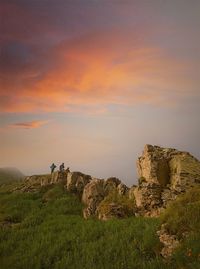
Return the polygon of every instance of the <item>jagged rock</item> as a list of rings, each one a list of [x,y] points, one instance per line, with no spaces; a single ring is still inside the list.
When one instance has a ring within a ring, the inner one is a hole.
[[[40,175],[36,175],[30,176],[25,179],[25,182],[27,186],[32,186],[36,185],[40,186],[44,186],[52,184],[61,183],[66,183],[67,179],[67,171],[56,171],[51,174]]]
[[[196,183],[200,183],[200,162],[195,158],[188,153],[183,153],[176,156],[175,156],[169,161],[170,173],[170,183],[172,188],[175,189],[180,192],[191,186]]]
[[[67,179],[68,171],[66,170],[62,171],[57,171],[53,172],[51,176],[51,180],[50,184],[63,183],[63,184],[67,183]]]
[[[135,199],[134,190],[135,190],[137,186],[135,185],[133,185],[128,191],[128,195],[129,199]]]
[[[162,207],[161,192],[162,189],[161,189],[160,185],[152,182],[153,183],[144,183],[134,189],[134,193],[136,205],[138,208],[141,214],[141,215],[145,215],[150,216],[157,215],[158,211],[158,208]]]
[[[180,193],[181,192],[177,192],[176,190],[168,188],[167,188],[163,190],[161,194],[161,198],[163,205],[164,209],[170,201],[175,200]]]
[[[161,227],[161,230],[157,232],[160,241],[163,245],[163,247],[161,251],[161,255],[165,258],[169,258],[172,254],[175,249],[179,246],[180,242],[177,238],[176,235],[172,235],[168,233],[166,229],[164,223]]]
[[[111,177],[106,180],[107,185],[108,183],[112,183],[117,187],[121,182],[118,178],[114,177]]]
[[[84,210],[84,216],[86,217],[98,215],[98,207],[101,201],[107,197],[111,193],[116,193],[122,196],[126,196],[131,200],[135,200],[138,215],[153,216],[157,216],[170,201],[175,199],[181,193],[186,191],[187,189],[200,183],[200,162],[190,154],[187,152],[182,152],[175,149],[167,148],[162,148],[158,146],[146,145],[142,155],[137,161],[137,165],[139,177],[139,184],[130,188],[130,189],[117,178],[113,177],[109,178],[106,180],[95,179],[88,175],[78,172],[70,172],[68,168],[65,172],[56,171],[50,175],[36,175],[26,178],[23,191],[33,191],[39,187],[50,184],[61,183],[65,184],[68,191],[78,194],[87,207]],[[108,205],[109,211],[108,215],[112,216],[120,207],[113,206],[113,201],[109,201]],[[103,216],[102,218],[107,218],[107,216]]]
[[[138,158],[137,165],[138,172],[139,178],[139,185],[134,191],[137,206],[139,207],[140,211],[146,214],[150,215],[159,214],[161,208],[166,206],[168,202],[175,199],[181,192],[185,192],[188,188],[200,182],[200,162],[190,154],[187,152],[182,152],[175,149],[167,148],[162,148],[158,146],[146,145],[143,152],[142,156]]]
[[[200,162],[189,153],[187,152],[182,152],[175,149],[167,148],[162,148],[158,146],[146,145],[144,149],[143,154],[138,160],[137,163],[138,173],[140,178],[144,178],[148,182],[152,182],[157,183],[164,187],[169,184],[170,184],[172,188],[176,188],[178,186],[184,187],[188,184],[194,183],[200,181]]]
[[[125,184],[121,183],[117,186],[117,190],[120,195],[126,195],[128,193],[129,189]]]
[[[99,219],[107,219],[111,218],[115,216],[116,217],[125,216],[127,213],[127,209],[121,205],[112,202],[107,205],[103,207],[99,208],[100,203],[110,194],[125,195],[128,191],[128,187],[124,184],[122,184],[120,180],[116,178],[113,177],[106,180],[94,179],[89,182],[85,187],[83,193],[82,200],[87,207],[84,209],[83,214],[85,218],[87,218],[91,216],[98,216]],[[105,209],[106,206],[106,210],[100,210],[103,208]]]
[[[84,218],[88,218],[89,216],[93,216],[97,214],[96,210],[101,201],[103,200],[105,196],[104,181],[105,180],[97,179],[92,179],[85,187],[83,191],[82,199],[83,203],[87,206],[84,210],[83,212]]]
[[[36,175],[30,176],[25,179],[25,182],[31,185],[38,184],[42,186],[50,184],[51,180],[51,176],[50,174],[47,174],[43,175]]]
[[[80,195],[82,195],[84,188],[92,179],[92,177],[79,172],[68,172],[67,179],[67,190],[70,192],[76,193]]]
[[[104,189],[105,195],[107,195],[111,192],[117,189],[118,185],[122,184],[121,183],[121,182],[118,178],[112,177],[104,181]]]

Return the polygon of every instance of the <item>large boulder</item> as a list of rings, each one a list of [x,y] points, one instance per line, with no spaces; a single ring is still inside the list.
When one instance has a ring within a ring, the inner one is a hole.
[[[176,199],[177,195],[186,191],[190,187],[200,182],[200,162],[189,153],[187,152],[182,152],[175,149],[169,148],[163,148],[158,146],[146,145],[143,152],[142,156],[138,158],[137,164],[137,168],[139,177],[139,185],[134,191],[136,203],[142,214],[147,214],[152,215],[160,213],[162,207],[166,207],[167,203],[172,200]]]
[[[65,184],[67,181],[67,177],[68,171],[66,170],[64,171],[56,171],[51,174],[38,175],[34,175],[30,176],[25,179],[25,182],[30,185],[37,185],[37,184],[41,186],[45,186],[47,185],[61,183]]]
[[[178,154],[172,158],[169,162],[170,172],[170,180],[171,188],[175,189],[178,191],[183,191],[189,187],[187,186],[191,186],[197,183],[200,183],[200,162],[195,158],[188,153],[181,153],[183,154]]]
[[[92,177],[88,175],[86,175],[80,172],[68,172],[67,179],[67,189],[69,192],[76,193],[81,196],[83,192],[84,188],[92,179]]]
[[[127,206],[115,202],[116,195],[121,196],[125,196],[128,192],[128,188],[126,185],[122,184],[120,180],[113,177],[106,180],[98,179],[92,179],[85,187],[83,191],[82,200],[86,207],[83,212],[84,217],[87,218],[91,216],[96,216],[100,219],[106,220],[114,217],[120,218],[127,215]],[[112,197],[113,194],[115,194],[111,200],[111,201],[105,199],[108,197]]]
[[[66,170],[62,171],[56,171],[51,174],[51,179],[50,184],[52,184],[61,183],[66,184],[67,182],[68,171]]]
[[[97,215],[97,208],[101,201],[104,199],[105,195],[104,184],[104,180],[98,179],[92,179],[85,187],[83,191],[82,200],[82,201],[86,206],[86,207],[83,212],[84,218],[88,218],[88,217]]]
[[[121,183],[117,186],[117,192],[121,195],[126,195],[129,191],[129,189],[125,184]]]
[[[200,162],[194,157],[190,153],[186,152],[179,151],[175,149],[169,148],[163,148],[158,146],[146,145],[143,152],[142,156],[138,158],[137,164],[137,168],[139,177],[143,179],[147,182],[153,182],[158,184],[164,187],[170,184],[172,188],[176,188],[180,186],[186,187],[192,183],[200,182]]]
[[[25,181],[26,183],[31,185],[35,185],[39,184],[40,186],[44,186],[50,184],[51,180],[51,175],[49,174],[46,174],[42,175],[33,175],[26,178]]]
[[[162,207],[163,203],[161,199],[161,194],[162,190],[160,186],[160,185],[157,184],[152,182],[153,183],[143,183],[134,189],[134,193],[136,205],[138,209],[138,212],[142,215],[150,216],[154,216],[160,213],[159,207],[160,208]]]
[[[107,180],[105,180],[103,185],[104,189],[104,194],[105,196],[109,194],[111,192],[115,191],[117,188],[121,183],[121,182],[118,178],[114,177],[112,177],[108,178]]]

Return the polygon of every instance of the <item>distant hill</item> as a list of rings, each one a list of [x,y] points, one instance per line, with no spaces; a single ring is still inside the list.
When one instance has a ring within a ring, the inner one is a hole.
[[[3,167],[5,168],[0,168],[0,184],[2,184],[18,180],[23,179],[25,176],[21,171],[16,168],[12,167]]]

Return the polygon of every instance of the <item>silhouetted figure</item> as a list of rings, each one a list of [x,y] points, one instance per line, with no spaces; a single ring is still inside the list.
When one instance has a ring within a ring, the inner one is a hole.
[[[52,174],[53,173],[56,167],[56,166],[53,162],[51,166],[50,165],[51,173]]]
[[[70,172],[70,168],[68,167],[66,170],[67,174],[68,173]]]
[[[64,172],[64,163],[62,163],[59,168],[60,172]]]

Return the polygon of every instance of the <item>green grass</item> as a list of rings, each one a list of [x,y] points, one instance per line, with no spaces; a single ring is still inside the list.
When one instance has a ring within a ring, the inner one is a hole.
[[[171,203],[161,217],[161,222],[165,224],[167,229],[170,234],[175,234],[181,241],[181,245],[174,254],[173,258],[179,266],[179,268],[188,269],[200,269],[200,187],[194,187],[184,194],[180,196],[177,200]]]
[[[82,216],[82,205],[76,196],[68,193],[61,185],[50,187],[43,187],[39,192],[33,193],[13,193],[6,189],[0,191],[0,235],[0,259],[1,269],[80,269],[78,268],[88,269],[170,269],[183,268],[179,258],[182,254],[186,260],[185,265],[191,264],[191,258],[184,254],[192,242],[186,242],[184,247],[177,252],[172,263],[167,263],[160,257],[159,252],[161,247],[156,233],[160,224],[160,220],[153,218],[132,217],[121,220],[114,219],[106,222],[102,222],[95,219],[84,220]],[[196,257],[192,263],[193,265],[198,262]],[[199,253],[196,248],[195,253]]]

